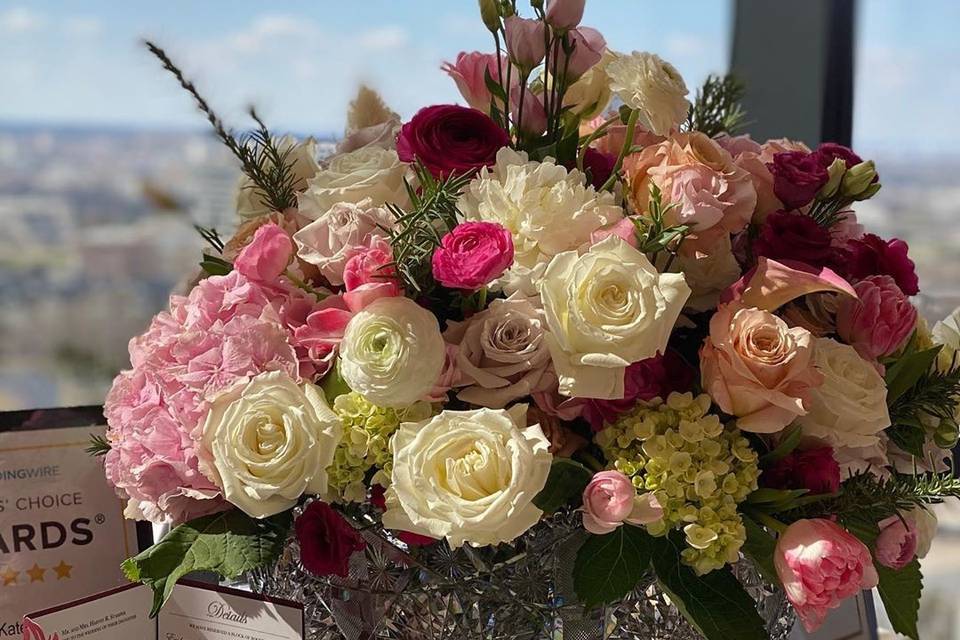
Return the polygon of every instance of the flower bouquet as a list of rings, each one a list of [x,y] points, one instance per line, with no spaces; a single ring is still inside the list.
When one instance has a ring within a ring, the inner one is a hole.
[[[233,134],[161,48],[147,45],[192,96],[244,170],[236,204],[242,222],[228,243],[207,228],[202,277],[130,343],[131,369],[118,375],[106,402],[109,436],[94,447],[105,456],[107,478],[127,501],[126,516],[175,526],[158,544],[124,564],[129,578],[153,586],[158,609],[179,577],[203,569],[308,599],[315,637],[470,638],[783,637],[791,623],[783,597],[810,631],[842,600],[877,586],[896,630],[916,639],[920,568],[937,523],[928,506],[960,493],[946,462],[958,437],[960,315],[928,328],[911,301],[919,286],[906,244],[864,232],[854,209],[881,189],[876,168],[842,145],[773,140],[760,144],[740,134],[742,87],[732,78],[710,77],[692,100],[677,69],[651,53],[609,51],[599,31],[580,25],[584,0],[533,0],[525,18],[514,0],[480,0],[481,17],[495,44],[495,53],[462,53],[445,66],[469,106],[433,105],[404,121],[365,87],[350,108],[347,131],[333,155],[319,162],[314,141],[274,136],[254,111],[252,133]]]

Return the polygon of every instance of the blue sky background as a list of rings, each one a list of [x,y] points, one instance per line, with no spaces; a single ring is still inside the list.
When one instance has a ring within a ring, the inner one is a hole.
[[[360,80],[373,84],[403,116],[426,104],[458,100],[454,86],[437,67],[461,50],[490,50],[493,44],[477,18],[476,0],[319,0],[282,2],[164,0],[159,2],[0,0],[0,121],[193,127],[203,126],[189,101],[139,44],[139,38],[151,37],[163,46],[197,82],[223,116],[241,125],[243,107],[253,101],[276,128],[306,133],[336,133],[342,128],[345,106]],[[960,120],[954,115],[960,98],[960,49],[955,32],[960,20],[960,3],[953,0],[861,0],[855,135],[859,144],[891,150],[907,145],[923,153],[960,149]],[[725,0],[594,0],[588,4],[585,24],[601,28],[613,49],[649,49],[674,62],[693,89],[708,72],[726,70],[730,40],[730,3]],[[789,46],[789,25],[784,26],[785,46]]]

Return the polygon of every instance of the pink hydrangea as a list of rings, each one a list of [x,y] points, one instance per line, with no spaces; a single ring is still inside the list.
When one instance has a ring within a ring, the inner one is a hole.
[[[916,325],[917,311],[891,276],[869,276],[854,285],[858,298],[845,298],[841,301],[837,314],[837,329],[841,338],[854,347],[863,358],[873,360],[892,354],[906,342]]]

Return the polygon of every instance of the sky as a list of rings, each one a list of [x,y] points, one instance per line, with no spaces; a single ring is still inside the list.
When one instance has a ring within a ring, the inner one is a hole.
[[[392,107],[406,117],[425,104],[456,101],[459,97],[451,81],[438,69],[441,61],[454,59],[459,50],[492,50],[491,38],[479,22],[476,0],[289,0],[279,4],[241,0],[166,0],[159,2],[0,0],[0,122],[200,128],[203,124],[189,100],[139,43],[145,36],[164,46],[229,122],[245,127],[244,108],[253,102],[275,129],[323,135],[341,132],[346,105],[361,80],[380,90]],[[855,137],[865,145],[881,148],[910,144],[929,152],[960,149],[960,120],[953,115],[960,96],[960,48],[954,30],[960,22],[960,3],[953,0],[861,0],[860,9]],[[583,23],[600,28],[613,49],[654,51],[677,65],[692,89],[710,72],[724,72],[729,59],[731,3],[727,0],[591,0]]]

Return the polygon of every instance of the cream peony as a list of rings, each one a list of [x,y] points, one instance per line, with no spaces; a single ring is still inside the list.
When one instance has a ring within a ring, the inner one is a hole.
[[[471,411],[446,411],[424,422],[402,424],[392,440],[394,458],[391,487],[387,494],[387,509],[382,518],[384,527],[445,539],[455,548],[467,543],[477,547],[513,541],[539,521],[542,511],[531,502],[545,486],[552,461],[549,442],[538,425],[526,426],[527,405],[516,405],[507,410],[480,409]]]
[[[314,177],[320,169],[317,159],[317,143],[313,138],[309,138],[299,143],[291,136],[286,136],[275,141],[279,150],[288,153],[287,160],[292,166],[292,171],[294,178],[293,187],[297,192],[301,192],[307,188],[308,181]],[[266,215],[274,210],[263,201],[263,194],[259,191],[254,183],[246,174],[242,174],[237,186],[235,205],[238,215],[244,218],[254,218]]]
[[[591,232],[620,220],[624,214],[611,193],[597,193],[593,187],[585,185],[584,175],[576,170],[568,171],[550,159],[543,162],[528,161],[528,154],[505,147],[498,151],[496,164],[491,168],[484,168],[468,186],[459,201],[459,209],[468,220],[492,221],[501,224],[511,232],[515,249],[515,264],[501,281],[508,294],[519,290],[532,295],[547,263],[557,254],[575,249],[590,241]]]
[[[541,284],[541,294],[550,331],[546,338],[559,379],[560,393],[569,396],[603,399],[622,399],[624,395],[624,371],[628,365],[664,352],[671,333],[690,292],[682,274],[660,274],[643,254],[616,236],[611,236],[592,246],[582,257],[575,251],[562,252],[550,262]]]
[[[299,385],[286,374],[280,371],[264,373],[236,385],[214,398],[202,428],[200,458],[200,470],[223,491],[225,499],[252,517],[265,518],[293,507],[304,493],[326,497],[328,490],[327,467],[331,464],[342,433],[341,422],[328,406],[320,389],[309,383]]]
[[[408,201],[404,180],[408,166],[400,160],[395,150],[369,145],[333,157],[325,168],[319,171],[308,183],[306,192],[300,196],[299,209],[302,215],[313,220],[317,219],[334,205],[342,202],[357,203],[369,197],[372,206],[379,206],[389,203],[405,206]]]
[[[385,207],[375,206],[369,197],[357,203],[344,202],[335,204],[293,235],[298,249],[297,255],[300,259],[317,267],[330,284],[338,286],[344,284],[343,273],[346,262],[359,249],[367,246],[367,241],[372,235],[385,236],[394,224],[394,217]],[[315,196],[307,192],[301,199],[301,206]]]
[[[445,360],[446,348],[434,315],[408,298],[402,297],[379,298],[354,316],[347,325],[340,349],[340,373],[351,389],[358,392],[373,404],[383,407],[406,407],[428,395],[440,375]]]
[[[688,90],[682,77],[675,67],[654,54],[634,51],[630,54],[615,54],[605,67],[606,73],[609,77],[611,90],[630,108],[639,112],[639,122],[648,130],[659,135],[667,135],[687,117],[690,104],[686,97]]]
[[[879,442],[879,434],[891,424],[886,401],[887,390],[883,379],[874,366],[859,356],[854,348],[828,338],[817,338],[814,342],[814,362],[824,377],[822,385],[811,391],[807,414],[798,418],[798,423],[802,428],[805,435],[816,437],[836,447],[869,447]]]

